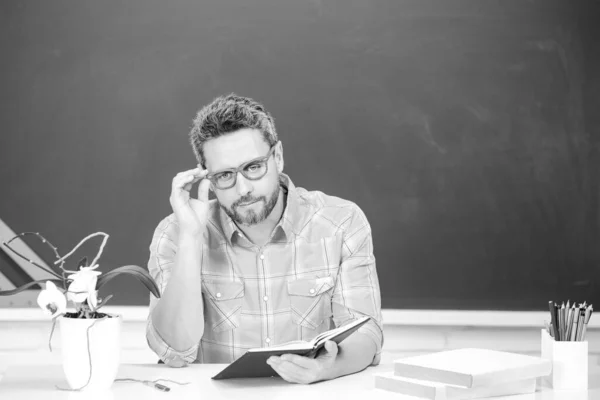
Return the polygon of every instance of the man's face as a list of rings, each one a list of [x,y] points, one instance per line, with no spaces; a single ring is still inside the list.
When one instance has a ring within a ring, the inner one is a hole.
[[[267,161],[268,170],[265,176],[257,180],[248,179],[238,171],[236,184],[228,189],[220,189],[213,187],[214,192],[221,207],[236,223],[246,225],[253,225],[264,221],[271,213],[277,202],[280,188],[279,183],[279,174],[282,170],[281,148],[276,148],[273,154]],[[206,167],[211,174],[227,169],[240,167],[240,165],[257,158],[266,156],[270,149],[261,132],[255,129],[242,129],[211,140],[204,144],[203,150]]]

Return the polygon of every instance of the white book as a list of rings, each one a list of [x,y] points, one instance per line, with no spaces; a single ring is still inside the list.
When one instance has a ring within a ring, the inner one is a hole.
[[[536,389],[536,378],[514,381],[496,385],[468,388],[452,385],[448,385],[429,381],[406,378],[395,376],[393,372],[375,374],[375,387],[381,389],[422,399],[435,400],[466,400],[499,396],[505,396],[534,393]]]
[[[399,359],[394,361],[394,374],[399,377],[430,381],[469,388],[494,385],[513,381],[530,379],[550,375],[552,368],[552,364],[549,360],[539,357],[530,356],[507,352],[475,348],[464,348]]]

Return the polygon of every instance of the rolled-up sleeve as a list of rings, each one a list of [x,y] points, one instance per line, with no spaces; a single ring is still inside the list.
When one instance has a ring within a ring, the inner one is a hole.
[[[150,257],[148,263],[148,269],[150,274],[156,282],[159,287],[162,296],[169,280],[177,249],[178,226],[174,215],[172,214],[160,222],[154,232],[150,247]],[[151,350],[167,365],[173,367],[181,367],[186,365],[195,361],[197,357],[198,345],[184,351],[178,351],[172,348],[160,335],[154,326],[152,319],[152,312],[154,308],[160,300],[150,293],[149,313],[146,328],[146,336],[147,342]]]
[[[381,309],[381,296],[373,248],[371,228],[362,210],[353,203],[351,215],[345,220],[342,226],[344,232],[342,244],[340,271],[338,275],[332,299],[333,315],[335,325],[340,326],[367,315],[372,319],[357,330],[372,339],[376,346],[376,353],[373,360],[372,365],[376,365],[380,362],[383,343],[383,331]]]

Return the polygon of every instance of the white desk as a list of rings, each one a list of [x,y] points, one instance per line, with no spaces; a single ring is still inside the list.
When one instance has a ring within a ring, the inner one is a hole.
[[[117,378],[133,378],[146,380],[169,379],[190,384],[182,386],[171,383],[164,383],[172,388],[170,392],[161,392],[137,382],[115,382],[109,393],[67,392],[56,390],[55,385],[67,387],[60,364],[31,366],[23,365],[9,366],[0,382],[0,399],[17,400],[42,399],[46,400],[63,399],[73,400],[84,399],[122,400],[147,399],[204,399],[217,400],[222,399],[265,400],[269,399],[300,400],[336,399],[385,400],[409,400],[414,398],[400,395],[374,388],[373,372],[390,371],[393,367],[391,363],[369,368],[362,372],[333,380],[310,385],[290,384],[279,378],[223,380],[217,381],[209,379],[226,366],[222,364],[195,364],[185,368],[176,369],[156,364],[122,364]],[[536,394],[503,397],[495,397],[494,400],[600,400],[600,374],[590,375],[589,384],[591,390],[583,392],[566,391],[561,392],[538,386]]]

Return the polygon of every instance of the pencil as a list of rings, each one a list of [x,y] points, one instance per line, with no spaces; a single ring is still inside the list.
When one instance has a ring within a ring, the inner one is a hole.
[[[564,302],[561,305],[560,329],[561,339],[562,340],[566,340],[566,333],[565,335],[566,327],[566,310]]]
[[[575,303],[573,303],[573,305],[569,308],[568,313],[568,319],[566,325],[566,333],[565,337],[567,341],[569,341],[571,336],[573,319],[574,319],[575,309]]]
[[[581,341],[581,337],[583,332],[583,328],[585,319],[585,309],[580,309],[578,324],[577,334],[576,339],[577,341]]]
[[[551,315],[551,322],[554,333],[553,338],[557,341],[559,340],[557,324],[557,319],[556,308],[553,302],[554,301],[549,301],[549,305],[548,303],[550,313]]]
[[[576,339],[577,330],[579,317],[579,312],[580,308],[578,307],[576,307],[574,311],[574,317],[572,327],[571,335],[569,340],[571,341],[575,341]]]

